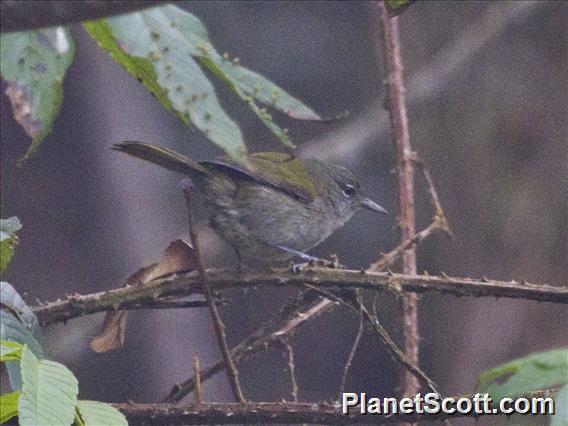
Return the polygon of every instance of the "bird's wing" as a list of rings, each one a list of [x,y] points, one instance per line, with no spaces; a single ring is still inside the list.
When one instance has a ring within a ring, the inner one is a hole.
[[[313,201],[317,191],[316,185],[314,184],[313,179],[307,171],[302,161],[288,154],[269,152],[271,153],[258,153],[246,156],[248,164],[237,162],[227,157],[223,157],[213,161],[204,161],[199,163],[209,169],[223,170],[231,174],[236,174],[241,177],[254,180],[259,183],[276,188],[302,202],[308,203]]]

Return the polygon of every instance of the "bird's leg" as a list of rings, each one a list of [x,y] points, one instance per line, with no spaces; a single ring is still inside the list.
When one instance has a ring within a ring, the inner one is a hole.
[[[311,256],[303,252],[281,245],[276,245],[276,248],[283,251],[292,256],[300,258],[305,263],[301,264],[295,264],[292,268],[294,272],[298,272],[307,267],[315,265],[322,265],[326,267],[335,268],[338,266],[337,261],[331,261]]]
[[[292,256],[297,257],[304,261],[304,262],[311,263],[324,263],[328,262],[324,260],[316,257],[314,257],[300,251],[281,245],[276,245],[276,248],[283,251]]]

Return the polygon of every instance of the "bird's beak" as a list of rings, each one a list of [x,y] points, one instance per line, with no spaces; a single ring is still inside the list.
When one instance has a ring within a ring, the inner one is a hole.
[[[387,211],[382,207],[373,201],[367,198],[364,198],[361,202],[361,206],[365,208],[366,209],[377,212],[383,214],[387,214]]]

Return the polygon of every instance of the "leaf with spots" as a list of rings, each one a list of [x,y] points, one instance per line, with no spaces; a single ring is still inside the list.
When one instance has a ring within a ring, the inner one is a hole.
[[[189,45],[176,28],[171,26],[171,21],[162,14],[156,13],[157,8],[147,11],[84,23],[87,30],[104,49],[108,51],[115,60],[144,84],[166,108],[174,112],[185,124],[192,124],[200,130],[213,142],[234,158],[241,158],[246,151],[242,134],[238,126],[222,109],[212,84],[204,72],[188,51]]]
[[[6,84],[6,93],[11,103],[15,119],[32,139],[32,143],[20,163],[24,161],[38,149],[44,139],[49,133],[61,107],[62,99],[62,84],[64,76],[72,60],[74,51],[74,44],[66,29],[62,27],[55,27],[35,31],[8,33],[3,33],[0,37],[0,55],[1,75]]]
[[[195,16],[173,5],[166,5],[131,14],[86,23],[85,27],[101,46],[107,50],[125,69],[135,76],[169,109],[175,112],[184,122],[193,124],[234,158],[242,157],[245,152],[245,147],[240,130],[224,111],[220,105],[213,87],[202,67],[230,88],[287,147],[292,146],[286,131],[276,124],[269,113],[256,102],[272,107],[295,118],[309,120],[322,120],[317,113],[267,79],[239,65],[237,60],[229,60],[228,55],[220,55],[213,46],[204,26]]]

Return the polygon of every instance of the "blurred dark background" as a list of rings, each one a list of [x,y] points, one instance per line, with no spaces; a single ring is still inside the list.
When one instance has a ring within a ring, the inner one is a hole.
[[[429,166],[456,238],[452,241],[438,234],[418,248],[419,271],[554,284],[567,283],[567,147],[568,3],[561,2],[417,2],[399,18],[406,78],[412,145]],[[38,155],[22,169],[14,168],[30,141],[13,118],[6,95],[1,95],[1,217],[18,216],[24,224],[17,253],[4,278],[24,294],[28,302],[52,300],[72,292],[87,293],[118,287],[137,268],[158,260],[170,240],[188,237],[184,204],[174,174],[109,151],[110,145],[124,139],[137,139],[164,145],[205,160],[221,153],[200,134],[189,131],[90,39],[80,25],[72,26],[77,52],[65,79],[62,111]],[[314,251],[317,257],[336,252],[343,263],[354,268],[364,267],[397,244],[396,214],[397,200],[392,146],[382,107],[384,96],[377,6],[368,2],[180,2],[181,6],[203,19],[218,50],[240,57],[241,63],[271,79],[323,115],[334,116],[348,109],[350,118],[328,125],[300,122],[278,116],[304,155],[326,158],[352,168],[371,197],[393,212],[387,219],[363,212]],[[100,329],[102,314],[46,328],[45,337],[51,357],[66,364],[79,378],[81,399],[148,402],[162,399],[173,384],[191,375],[194,354],[207,367],[219,357],[207,310],[132,312],[124,349],[96,355],[87,344]],[[420,305],[421,364],[445,394],[470,392],[480,371],[529,353],[568,345],[566,307],[557,305],[508,299],[458,298],[434,295],[422,297]],[[293,337],[301,400],[335,399],[345,361],[358,326],[358,319],[339,308],[308,323]],[[273,316],[294,291],[233,291],[222,313],[233,346],[260,324]],[[355,359],[346,389],[384,396],[395,395],[399,370],[372,334],[366,332]],[[273,349],[244,363],[240,369],[245,392],[250,400],[290,399],[285,357]],[[250,151],[282,149],[255,117],[220,89],[224,104],[243,129]],[[200,229],[208,266],[234,265],[234,255],[203,225]],[[380,319],[398,339],[401,327],[397,299],[382,293],[379,299]],[[231,399],[223,374],[204,386],[207,401]],[[418,181],[417,227],[428,225],[432,213],[423,185]],[[515,418],[515,422],[537,423],[543,419]]]

